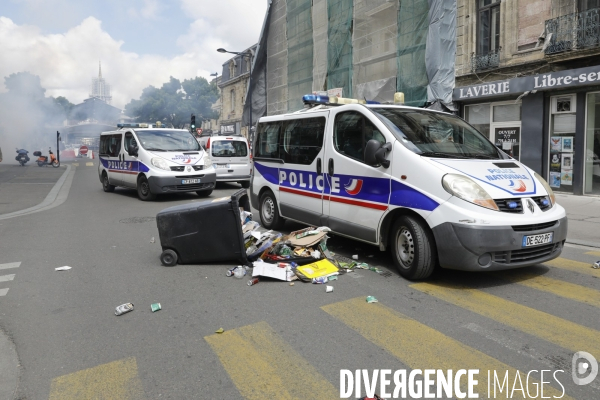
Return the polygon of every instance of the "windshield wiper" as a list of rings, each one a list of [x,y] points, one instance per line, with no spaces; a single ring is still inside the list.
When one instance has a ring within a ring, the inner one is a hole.
[[[167,151],[163,149],[153,148],[146,148],[147,151]]]
[[[418,155],[423,156],[430,157],[451,158],[462,158],[460,159],[470,158],[460,154],[452,153],[439,152],[429,151],[431,152],[426,152],[418,153]]]

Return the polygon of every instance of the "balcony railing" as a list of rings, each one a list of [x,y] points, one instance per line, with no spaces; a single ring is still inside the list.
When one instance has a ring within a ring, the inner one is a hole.
[[[545,21],[546,33],[546,39],[548,43],[545,49],[545,54],[553,54],[568,51],[600,46],[600,9],[596,8],[581,12],[566,15]]]
[[[496,68],[499,66],[500,53],[501,47],[499,49],[495,50],[483,55],[480,55],[473,53],[471,57],[471,68],[472,72],[476,72]]]

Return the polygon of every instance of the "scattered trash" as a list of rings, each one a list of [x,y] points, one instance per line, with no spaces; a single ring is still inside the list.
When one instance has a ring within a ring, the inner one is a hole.
[[[358,255],[352,255],[352,259],[354,260],[358,260]]]
[[[154,312],[155,312],[162,309],[160,303],[154,303],[152,304],[151,305],[151,311]]]
[[[294,274],[293,269],[291,265],[286,265],[285,267],[281,267],[277,264],[267,263],[261,260],[253,262],[253,267],[252,276],[255,277],[259,276],[272,278],[284,281],[291,281]]]
[[[321,277],[312,278],[312,283],[315,284],[323,284],[328,282],[328,277],[323,276],[319,276]]]
[[[368,303],[375,303],[379,301],[373,296],[367,296],[366,301]]]
[[[247,284],[249,285],[247,286],[252,286],[257,284],[259,283],[259,279],[258,278],[254,278],[250,280],[249,280]]]
[[[134,310],[133,309],[134,305],[131,303],[126,303],[116,307],[115,314],[117,316],[118,316]]]
[[[600,261],[596,261],[592,266],[592,268],[596,269],[600,269]]]
[[[334,288],[333,286],[326,286],[326,293],[328,293],[333,292]]]
[[[54,269],[57,271],[64,271],[69,270],[73,267],[67,266],[61,266],[63,267],[58,267]]]
[[[300,279],[305,281],[309,281],[317,277],[326,277],[331,275],[335,275],[339,274],[339,269],[331,262],[327,259],[322,259],[322,260],[309,264],[302,266],[296,267],[296,274]]]
[[[338,275],[331,275],[333,276],[329,276],[328,279],[330,281],[334,281],[338,280]]]
[[[294,282],[290,282],[289,286],[290,284],[290,286],[294,286]]]
[[[155,243],[155,239],[153,236],[150,241],[150,243]]]
[[[219,329],[214,332],[218,334],[224,333],[224,329],[223,328],[219,328]]]

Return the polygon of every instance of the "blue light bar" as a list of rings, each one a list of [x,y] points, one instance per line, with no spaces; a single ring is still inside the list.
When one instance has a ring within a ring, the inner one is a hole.
[[[366,104],[381,104],[380,102],[372,100],[366,100]]]
[[[139,124],[135,123],[137,124],[125,123],[127,124],[121,123],[123,124],[117,124],[117,127],[120,128],[126,128],[124,127],[131,128],[135,128],[139,127]]]
[[[518,204],[517,202],[513,201],[508,201],[507,204],[508,208],[513,209],[517,208]]]
[[[329,102],[329,97],[327,96],[312,94],[306,94],[308,95],[304,95],[302,99],[304,104],[328,104]]]

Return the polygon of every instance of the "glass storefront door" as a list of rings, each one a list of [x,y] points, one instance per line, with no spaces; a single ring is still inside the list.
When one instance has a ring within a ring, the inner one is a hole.
[[[565,96],[556,96],[551,98],[551,116],[549,136],[550,152],[548,182],[553,189],[560,191],[573,192],[573,171],[575,155],[576,110],[575,95],[567,95]]]
[[[510,102],[479,104],[465,106],[465,120],[471,124],[482,133],[499,148],[512,157],[519,160],[520,156],[521,116],[521,102],[510,101]]]
[[[587,99],[586,144],[584,188],[584,194],[600,194],[600,93],[588,93]]]

